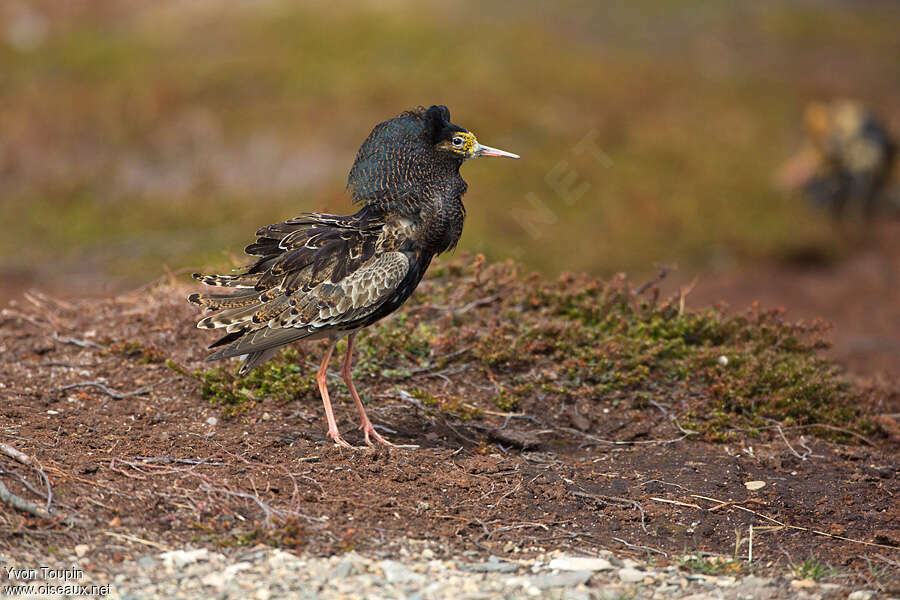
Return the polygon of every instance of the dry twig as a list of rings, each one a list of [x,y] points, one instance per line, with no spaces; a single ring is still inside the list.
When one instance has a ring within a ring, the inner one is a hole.
[[[55,340],[62,343],[72,344],[84,348],[91,347],[89,348],[104,349],[104,346],[88,340],[82,340],[70,337],[66,337],[60,336],[58,332],[54,331],[52,337]]]
[[[125,541],[137,543],[156,548],[163,551],[170,551],[170,548],[162,544],[133,536],[110,531],[106,531],[104,534],[111,537]]]
[[[59,390],[61,391],[77,387],[84,387],[91,386],[99,388],[103,392],[115,399],[124,399],[132,396],[144,394],[150,391],[151,386],[146,386],[140,389],[131,392],[123,393],[117,392],[109,388],[103,383],[99,381],[91,381],[87,382],[80,382],[60,387]]]
[[[655,287],[665,279],[672,270],[672,267],[665,265],[661,265],[657,274],[655,277],[640,285],[632,291],[633,296],[638,296],[650,287]]]
[[[644,509],[637,501],[627,498],[602,495],[576,490],[569,492],[574,496],[586,498],[601,502],[615,502],[628,504],[639,511],[641,518],[641,526],[644,532],[648,532],[645,524],[646,518]]]
[[[53,499],[52,490],[49,479],[43,469],[29,456],[12,446],[8,444],[0,442],[0,452],[33,469],[37,472],[46,489],[46,495],[45,508],[49,510]],[[23,478],[19,478],[23,485],[38,496],[43,495],[33,488]]]
[[[661,550],[651,547],[642,545],[638,545],[630,543],[620,538],[614,537],[612,539],[621,543],[627,547],[636,549],[640,549],[657,553],[661,554],[665,557],[669,557],[667,553]]]
[[[691,503],[687,503],[655,497],[651,497],[650,500],[665,503],[681,506],[694,508],[703,510],[699,505]]]

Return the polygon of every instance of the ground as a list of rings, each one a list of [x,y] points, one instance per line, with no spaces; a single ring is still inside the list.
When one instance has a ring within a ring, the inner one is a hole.
[[[690,310],[710,295],[737,303],[754,298],[753,277],[721,276],[666,299],[655,286],[566,275],[554,281],[524,274],[512,263],[489,265],[467,256],[437,263],[408,308],[362,338],[355,373],[374,422],[388,438],[417,449],[343,450],[329,444],[312,375],[321,349],[316,343],[292,349],[244,381],[233,379],[234,366],[202,363],[211,334],[194,329],[197,313],[184,299],[196,287],[170,278],[106,300],[57,300],[38,293],[5,309],[0,327],[4,404],[0,411],[0,440],[33,457],[52,484],[55,521],[0,508],[1,548],[10,557],[22,552],[70,553],[79,542],[98,548],[91,560],[106,564],[140,556],[150,547],[189,544],[220,550],[261,543],[320,556],[346,552],[398,551],[411,541],[434,540],[445,555],[525,557],[556,548],[589,555],[602,550],[693,571],[736,574],[791,573],[897,591],[900,554],[899,393],[891,340],[898,340],[897,286],[888,274],[897,274],[896,229],[885,229],[882,251],[862,250],[857,258],[828,269],[781,264],[758,276],[778,290],[814,290],[815,312],[847,323],[830,334],[836,343],[829,352],[820,341],[821,323],[794,324],[777,312]],[[2,456],[8,490],[43,507],[46,497],[35,472]],[[338,376],[336,359],[331,373],[339,426],[353,444],[361,444],[354,411]],[[861,301],[883,324],[874,334],[853,325]],[[875,335],[863,362],[851,349]]]

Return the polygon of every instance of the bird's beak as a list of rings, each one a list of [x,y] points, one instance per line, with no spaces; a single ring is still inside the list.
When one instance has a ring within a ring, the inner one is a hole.
[[[479,143],[475,147],[474,157],[480,157],[484,156],[495,157],[505,157],[517,159],[521,156],[495,148],[483,145]]]

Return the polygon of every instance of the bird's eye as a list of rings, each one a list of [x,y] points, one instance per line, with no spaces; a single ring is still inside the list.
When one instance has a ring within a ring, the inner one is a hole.
[[[456,136],[452,138],[452,142],[455,147],[460,147],[463,145],[464,141],[463,137]]]

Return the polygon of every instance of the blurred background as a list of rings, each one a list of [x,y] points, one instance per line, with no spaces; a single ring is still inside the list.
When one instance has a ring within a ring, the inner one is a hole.
[[[499,260],[511,257],[552,276],[562,270],[651,275],[657,263],[678,264],[681,273],[743,273],[757,265],[807,260],[826,266],[848,259],[868,233],[852,232],[774,183],[776,172],[803,143],[802,107],[811,100],[851,97],[864,102],[893,133],[900,129],[900,4],[891,1],[677,2],[646,0],[623,2],[314,2],[171,0],[5,0],[0,7],[0,284],[4,301],[33,286],[61,295],[102,294],[146,283],[166,273],[231,266],[258,227],[310,210],[353,212],[343,190],[356,149],[375,124],[415,105],[447,104],[455,122],[475,132],[482,142],[523,155],[517,163],[486,159],[466,164],[468,219],[460,247]]]

